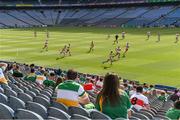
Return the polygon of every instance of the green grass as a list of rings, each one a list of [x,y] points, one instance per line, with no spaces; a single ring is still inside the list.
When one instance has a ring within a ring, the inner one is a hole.
[[[131,28],[123,30],[127,32],[126,40],[121,40],[119,45],[124,48],[127,41],[131,44],[126,58],[122,58],[121,60],[114,63],[113,66],[107,69],[103,69],[104,66],[109,66],[108,64],[104,65],[101,64],[102,61],[106,60],[110,50],[114,50],[117,45],[112,45],[113,40],[116,33],[121,33],[123,29],[117,28],[79,28],[67,27],[65,28],[47,28],[50,32],[49,47],[49,52],[40,52],[46,38],[45,28],[23,29],[0,29],[0,60],[15,61],[23,63],[33,63],[44,66],[48,67],[52,67],[66,69],[73,68],[81,72],[99,74],[104,74],[110,71],[118,73],[121,76],[128,79],[137,80],[144,82],[155,84],[160,84],[173,86],[180,87],[180,43],[176,44],[174,43],[175,39],[175,34],[180,31],[180,28],[157,28],[135,29]],[[72,56],[57,60],[56,59],[58,56],[58,50],[68,43],[71,43],[72,49]],[[93,53],[87,54],[92,39],[95,43],[95,50]],[[147,30],[152,32],[152,36],[149,41],[146,41],[146,34]],[[161,43],[156,43],[157,38],[156,33],[161,32]],[[33,33],[34,29],[38,31],[37,33],[38,37],[36,38],[33,37]],[[106,40],[108,34],[113,34],[110,40]]]

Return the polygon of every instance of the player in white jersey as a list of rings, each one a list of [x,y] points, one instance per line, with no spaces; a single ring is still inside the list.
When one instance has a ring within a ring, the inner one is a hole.
[[[178,43],[179,39],[179,33],[176,33],[176,39],[175,43]]]
[[[66,49],[66,54],[69,54],[67,55],[71,56],[70,47],[71,45],[69,43]]]
[[[128,52],[129,48],[130,47],[128,41],[126,44],[125,50],[123,54],[123,57],[125,57],[127,52]]]
[[[107,60],[102,62],[103,64],[109,62],[110,62],[111,66],[113,62],[113,58],[114,54],[113,51],[110,51],[109,56]]]
[[[123,30],[122,35],[122,39],[125,39],[125,34],[126,34]]]
[[[44,48],[43,46],[42,50],[46,49],[47,52],[48,50],[48,40],[47,38],[44,44]]]
[[[149,30],[147,33],[147,39],[148,41],[151,35],[151,32]]]
[[[117,56],[119,61],[120,57],[120,54],[121,50],[120,46],[119,46],[115,49],[116,53],[114,56],[115,58]]]
[[[64,55],[62,56],[65,57],[66,51],[67,46],[65,45],[61,51],[60,49],[60,55]]]
[[[90,48],[88,53],[91,53],[89,52],[94,51],[94,42],[92,41],[90,45]]]
[[[49,31],[47,31],[46,34],[47,38],[49,38]]]

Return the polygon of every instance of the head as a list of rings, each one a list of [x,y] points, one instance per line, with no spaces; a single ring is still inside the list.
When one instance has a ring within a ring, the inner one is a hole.
[[[33,68],[31,68],[30,73],[34,73],[35,71],[35,69]]]
[[[180,100],[179,100],[174,103],[174,108],[180,110]]]
[[[180,91],[177,89],[175,91],[174,89],[174,94],[176,94]]]
[[[75,80],[77,77],[77,72],[72,69],[70,69],[69,71],[68,69],[67,75],[67,79],[71,80]]]
[[[165,96],[165,92],[163,90],[161,93],[161,96]]]
[[[63,82],[63,78],[62,77],[58,77],[56,82],[56,86]]]
[[[153,88],[155,86],[151,85],[150,84],[150,88]]]
[[[136,92],[139,93],[143,93],[143,87],[142,86],[138,86],[137,88],[136,86]]]
[[[107,73],[105,76],[103,86],[103,88],[100,93],[104,100],[103,103],[107,103],[107,100],[109,100],[111,105],[116,105],[117,101],[118,103],[120,98],[119,95],[119,80],[117,75],[113,73]]]

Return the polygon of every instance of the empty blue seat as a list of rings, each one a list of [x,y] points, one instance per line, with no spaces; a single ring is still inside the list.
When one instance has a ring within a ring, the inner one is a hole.
[[[84,116],[89,117],[89,113],[86,109],[78,107],[72,107],[72,106],[68,108],[68,111],[69,115],[73,116],[71,115],[75,114],[79,114]]]
[[[71,117],[71,119],[82,120],[92,120],[90,118],[77,114],[73,114]]]
[[[0,93],[0,103],[7,104],[8,99],[7,96],[2,93]]]
[[[32,111],[38,114],[45,119],[47,119],[47,109],[42,105],[38,103],[34,102],[27,102],[26,107],[27,109]]]
[[[5,89],[5,91],[4,92],[7,97],[12,96],[18,97],[17,96],[17,94],[14,90],[10,89]]]
[[[18,109],[15,113],[14,115],[15,119],[30,119],[43,120],[43,118],[41,116],[34,112],[28,110],[22,109]]]
[[[47,91],[43,91],[45,90],[41,91],[41,94],[43,94],[49,97],[53,96],[50,94],[52,93],[50,93]]]
[[[52,107],[55,107],[67,113],[68,113],[68,107],[61,103],[60,103],[53,101],[52,102]]]
[[[45,95],[40,93],[38,96],[40,96],[48,100],[49,102],[50,100],[50,98],[49,97]]]
[[[61,110],[57,108],[53,107],[49,107],[48,111],[48,115],[56,118],[63,119],[70,119],[70,116],[68,114]]]
[[[46,99],[40,96],[38,96],[34,98],[34,102],[36,102],[46,107],[47,109],[50,105],[50,101],[49,101]]]
[[[90,114],[91,119],[101,119],[110,120],[112,119],[108,116],[96,110],[92,110],[91,109]]]
[[[12,88],[16,93],[23,92],[24,92],[22,89],[18,88]]]
[[[25,103],[20,99],[16,97],[12,96],[9,97],[8,105],[15,111],[20,108],[24,109],[25,107]]]
[[[37,96],[40,92],[40,91],[34,88],[33,88],[29,90],[35,93]]]
[[[33,101],[33,98],[29,95],[25,93],[18,93],[18,98],[25,102],[25,103],[29,101]]]
[[[24,92],[32,97],[32,98],[36,97],[36,94],[33,92],[28,90],[26,91]]]
[[[1,86],[0,89],[0,93],[4,93],[4,90]]]
[[[0,103],[0,119],[12,119],[14,116],[14,111],[8,106],[2,103]]]

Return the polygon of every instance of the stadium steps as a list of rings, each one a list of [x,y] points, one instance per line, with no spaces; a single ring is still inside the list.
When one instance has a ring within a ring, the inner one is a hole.
[[[148,10],[140,15],[137,16],[137,17],[129,19],[129,20],[122,24],[127,24],[128,26],[128,22],[132,21],[138,18],[139,18],[150,11],[151,10],[154,8],[149,8]]]
[[[155,22],[161,21],[162,19],[166,19],[166,15],[167,16],[172,13],[180,7],[178,6],[175,7],[170,11],[162,17],[161,15],[159,18],[158,18],[147,24],[149,25],[153,24]],[[175,24],[175,23],[174,22],[174,24]]]
[[[103,16],[107,11],[106,9],[105,11],[97,15],[96,16],[85,21],[85,23],[94,19],[98,18],[99,16]]]
[[[129,11],[127,10],[123,11],[125,12],[120,13],[120,14],[115,16],[112,18],[106,19],[102,21],[97,22],[93,25],[101,25],[106,23],[114,19],[115,19],[120,16],[126,13],[127,12]]]
[[[31,26],[33,26],[33,24],[31,24],[25,21],[20,19],[13,15],[9,13],[5,13],[8,15],[22,22]]]
[[[25,14],[33,19],[42,25],[44,25],[44,23],[34,17],[25,11],[24,12]]]
[[[0,23],[0,25],[4,26],[2,27],[4,28],[5,27],[9,27],[7,28],[11,27],[3,23]]]

